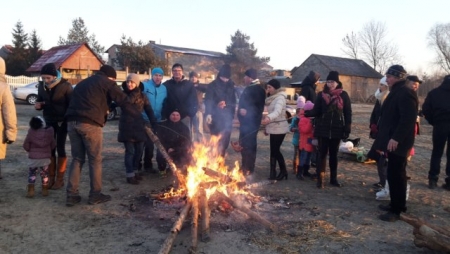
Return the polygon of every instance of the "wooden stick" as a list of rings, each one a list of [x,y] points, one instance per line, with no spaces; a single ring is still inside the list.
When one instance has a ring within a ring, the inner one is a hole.
[[[200,199],[201,219],[201,240],[202,242],[206,242],[210,241],[210,210],[208,205],[208,201],[206,195],[206,193],[204,189],[200,189],[199,197]]]
[[[197,253],[198,235],[198,226],[199,206],[199,201],[198,194],[197,194],[193,197],[192,201],[192,205],[191,214],[192,218],[191,223],[191,232],[192,242],[191,246],[189,250],[189,253],[193,254]]]
[[[234,202],[233,200],[222,193],[220,192],[216,192],[223,199],[234,207],[250,216],[253,219],[259,222],[265,226],[266,227],[270,229],[274,232],[277,232],[278,230],[276,226],[265,219],[261,217],[261,216],[247,208],[241,205],[237,202]]]
[[[202,168],[206,175],[216,178],[220,179],[222,183],[228,183],[232,181],[232,178],[231,178],[227,175],[205,167]]]
[[[157,253],[162,254],[168,254],[170,251],[172,247],[174,241],[178,233],[181,229],[184,221],[192,205],[192,201],[188,201],[186,205],[183,208],[177,220],[174,224],[172,228],[170,233],[164,242],[159,252]]]
[[[156,146],[166,160],[169,166],[173,173],[174,173],[178,170],[177,169],[175,164],[167,152],[159,139],[148,126],[145,126],[145,129],[146,133]]]

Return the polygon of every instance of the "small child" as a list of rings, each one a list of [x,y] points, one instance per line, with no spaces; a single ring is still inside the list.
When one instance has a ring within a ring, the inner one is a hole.
[[[29,122],[30,128],[24,141],[23,148],[28,152],[29,162],[28,185],[26,197],[30,198],[34,197],[34,186],[38,170],[40,170],[40,174],[42,181],[42,196],[48,196],[48,182],[49,178],[48,167],[51,161],[51,152],[56,146],[56,142],[54,138],[54,131],[51,126],[47,127],[44,119],[39,116],[33,116]]]
[[[300,154],[299,147],[299,135],[298,126],[300,118],[299,114],[301,109],[303,109],[305,102],[305,97],[301,96],[297,99],[297,105],[296,114],[292,119],[289,129],[292,133],[293,131],[292,143],[294,147],[293,166],[293,171],[295,175],[297,173],[297,169],[299,165]]]
[[[310,177],[312,176],[309,172],[311,157],[312,153],[314,150],[313,140],[314,138],[314,129],[312,123],[312,119],[304,116],[304,111],[310,110],[314,108],[314,104],[310,101],[307,101],[304,106],[304,108],[300,112],[300,119],[298,127],[300,135],[299,149],[300,151],[300,161],[299,166],[297,172],[297,179],[304,180],[304,176]]]

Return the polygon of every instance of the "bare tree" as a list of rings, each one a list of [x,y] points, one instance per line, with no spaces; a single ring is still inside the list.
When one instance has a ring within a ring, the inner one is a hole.
[[[351,34],[347,34],[342,40],[343,43],[345,48],[342,49],[343,52],[350,57],[356,59],[358,59],[359,55],[358,54],[360,46],[360,43],[359,36],[356,32],[355,34],[352,30]]]
[[[343,52],[350,57],[357,59],[362,59],[366,61],[376,70],[381,73],[385,71],[389,65],[400,63],[400,57],[398,54],[398,49],[397,45],[387,39],[388,32],[384,23],[373,21],[364,24],[361,32],[348,34],[342,39],[344,45]]]
[[[428,34],[428,45],[436,51],[436,64],[440,66],[445,72],[450,73],[450,23],[445,24],[437,24],[431,28]]]

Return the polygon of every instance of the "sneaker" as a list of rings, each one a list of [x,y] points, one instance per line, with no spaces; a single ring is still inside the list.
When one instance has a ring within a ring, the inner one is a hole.
[[[81,196],[77,195],[75,196],[67,196],[66,201],[66,206],[71,207],[75,205],[76,204],[81,202]]]
[[[386,205],[382,204],[381,203],[378,207],[380,210],[390,212],[391,208],[390,204]]]
[[[135,178],[137,177],[127,177],[127,183],[135,185],[138,185],[139,183],[139,181]]]
[[[107,195],[100,193],[89,197],[88,204],[93,205],[110,201],[111,200],[111,196],[109,195]]]
[[[400,219],[400,215],[399,214],[391,213],[393,212],[389,212],[385,214],[379,216],[379,219],[385,221],[390,222],[394,222]]]
[[[429,189],[435,189],[437,186],[437,181],[433,180],[429,180],[429,181],[428,185]]]

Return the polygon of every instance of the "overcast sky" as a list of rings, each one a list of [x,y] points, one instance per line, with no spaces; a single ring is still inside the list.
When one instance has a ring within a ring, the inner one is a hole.
[[[30,33],[35,28],[43,44],[43,50],[56,46],[60,36],[65,38],[75,18],[81,17],[91,33],[95,34],[98,42],[106,49],[114,44],[119,44],[122,34],[132,38],[135,42],[153,40],[161,44],[207,50],[217,51],[225,53],[226,47],[231,42],[230,38],[238,29],[249,36],[258,50],[258,56],[269,56],[272,60],[268,63],[276,69],[290,69],[301,64],[311,53],[342,57],[346,57],[342,51],[342,38],[348,33],[360,31],[364,23],[372,20],[385,23],[388,31],[388,39],[397,45],[402,59],[402,63],[410,73],[421,71],[432,73],[435,68],[432,64],[435,54],[427,45],[427,34],[431,27],[437,23],[449,23],[450,0],[423,1],[419,0],[380,0],[376,1],[324,0],[309,1],[297,0],[288,1],[284,0],[271,1],[263,0],[230,0],[226,1],[204,0],[180,0],[162,1],[146,0],[108,1],[99,0],[93,1],[80,0],[76,1],[30,1],[16,0],[2,3],[0,19],[0,45],[12,44],[12,31],[18,20],[22,22],[25,32]]]

